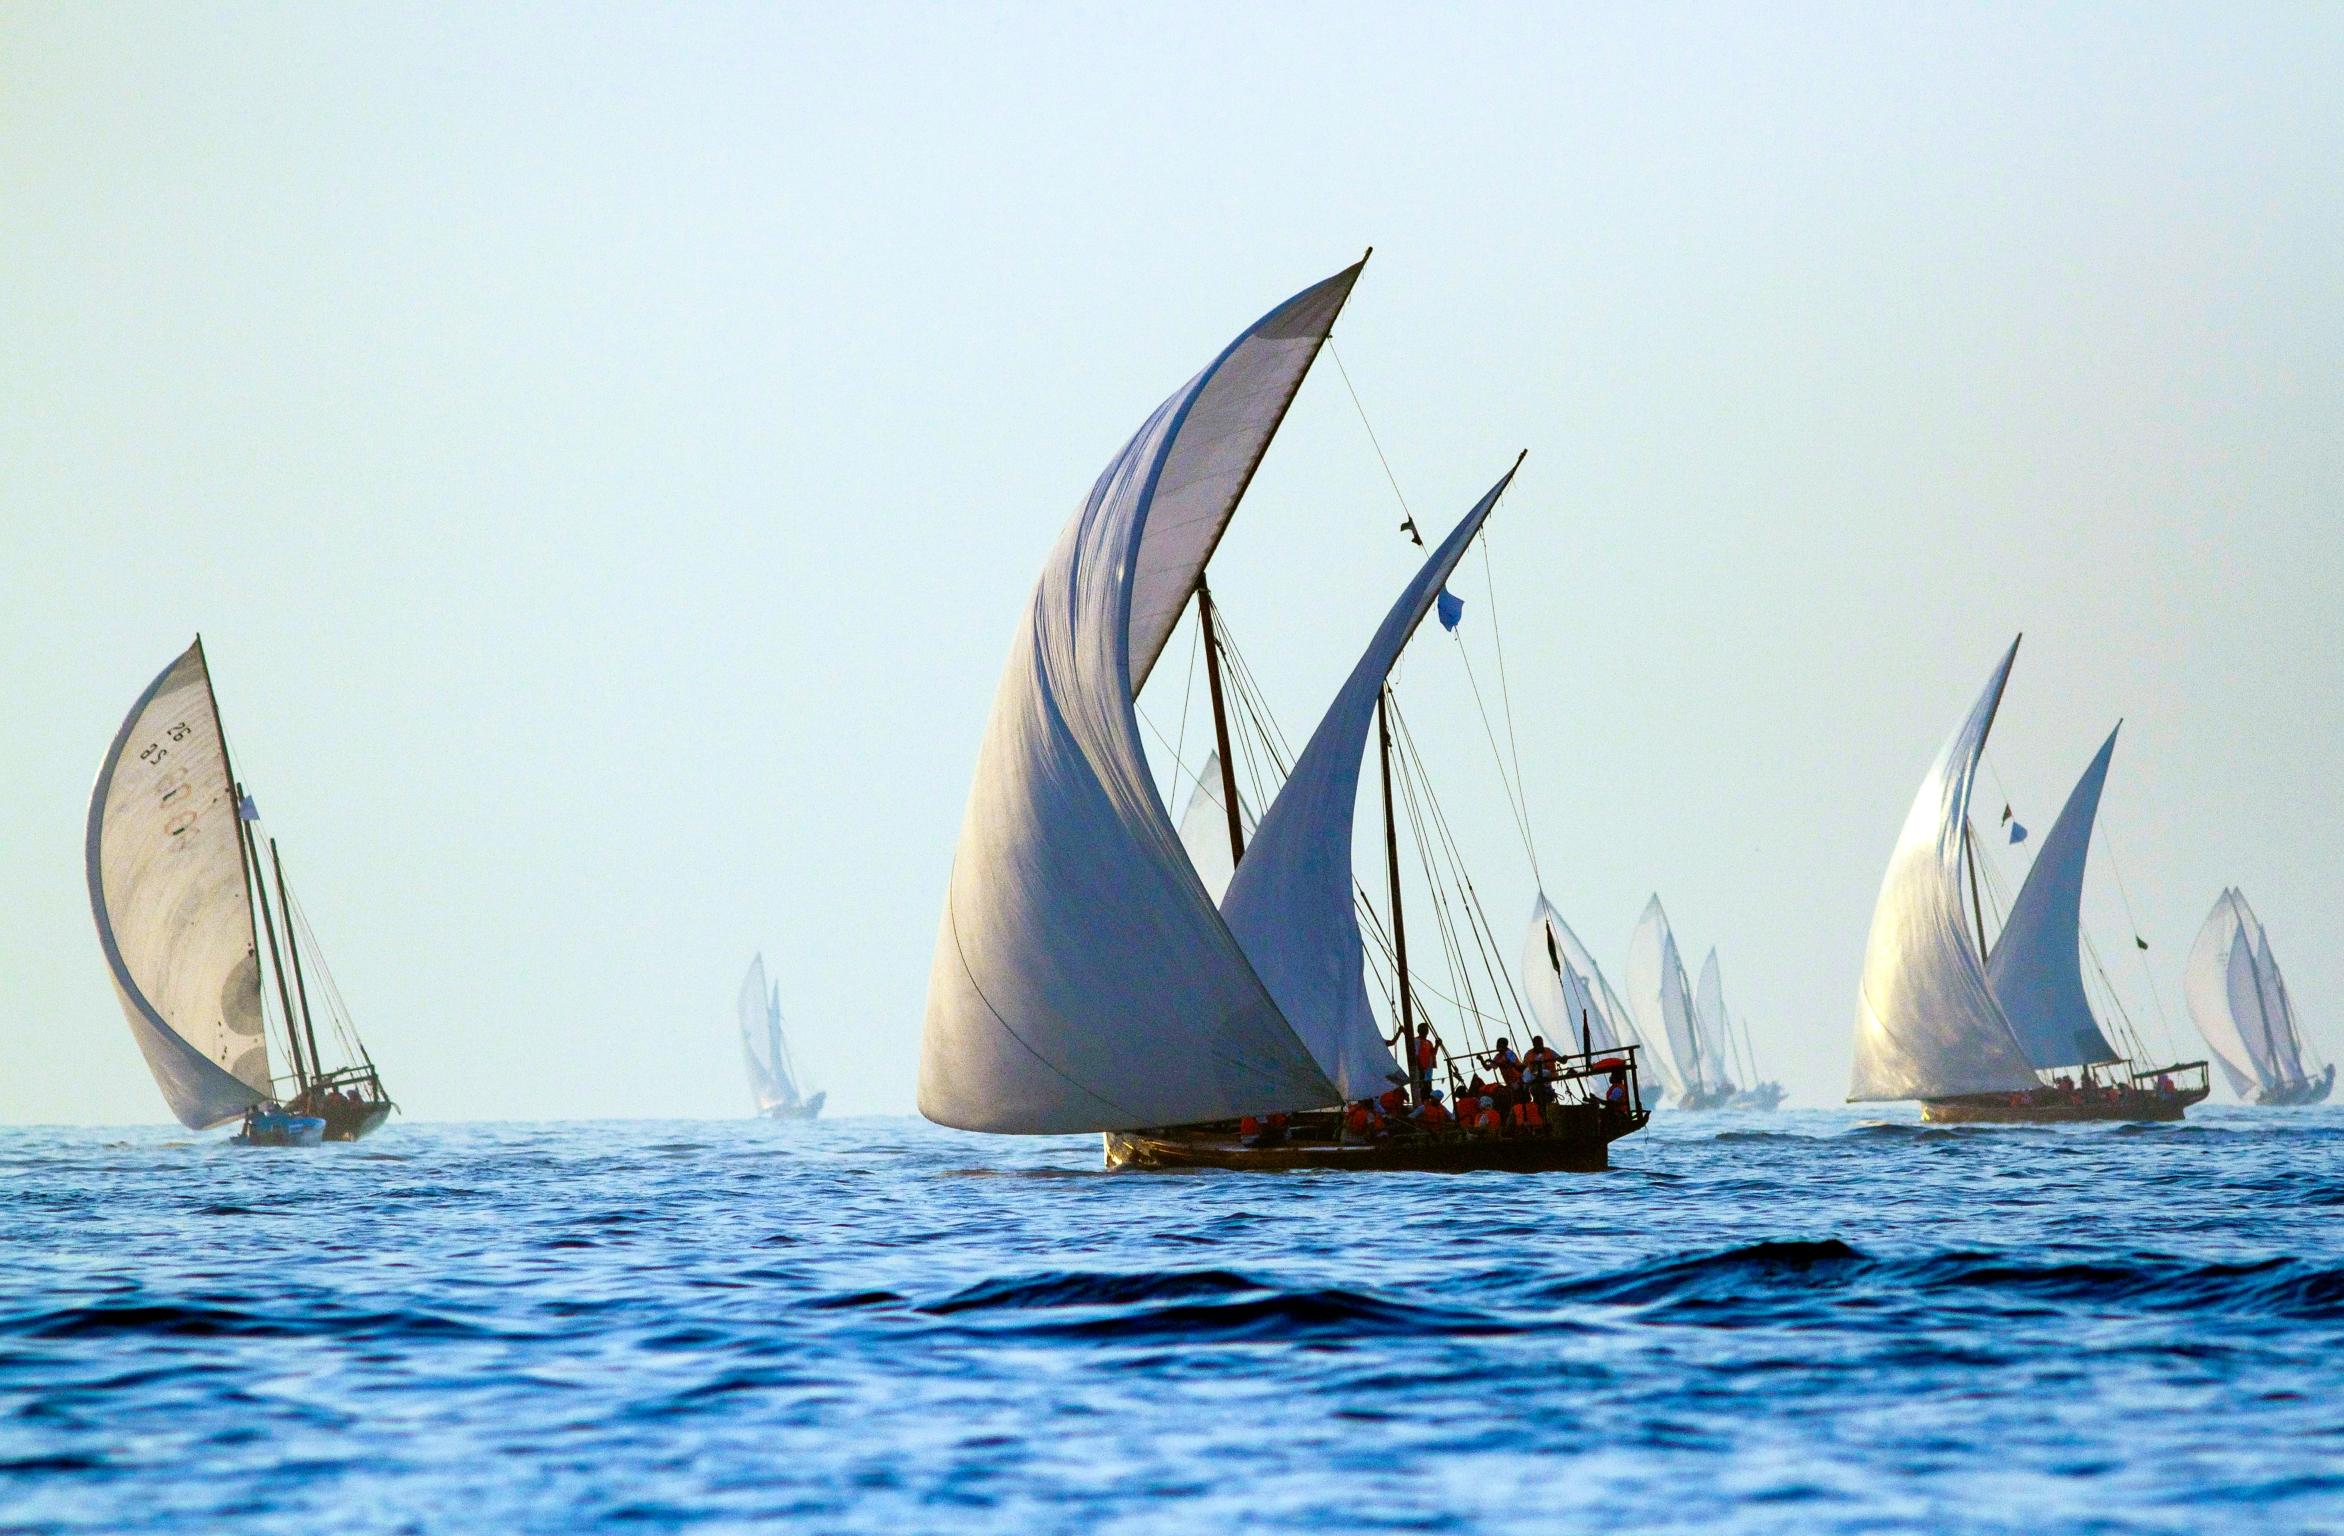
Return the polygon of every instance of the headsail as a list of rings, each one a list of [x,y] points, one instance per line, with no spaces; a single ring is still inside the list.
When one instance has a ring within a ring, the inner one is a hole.
[[[191,1130],[217,1125],[272,1096],[272,1075],[263,1026],[260,966],[237,801],[200,638],[152,683],[130,711],[102,764],[92,793],[85,845],[86,874],[100,942],[130,1028],[174,1115]]]
[[[1715,1083],[1719,1073],[1704,1061],[1693,1004],[1692,990],[1684,971],[1681,955],[1657,893],[1649,900],[1630,942],[1625,981],[1639,1031],[1646,1040],[1668,1042],[1681,1092],[1699,1091]]]
[[[2098,805],[2118,735],[2113,730],[2073,790],[2039,849],[1990,956],[1988,971],[1993,990],[2029,1062],[2038,1069],[2122,1060],[2101,1031],[2087,1000],[2081,968],[2081,900],[2087,856]]]
[[[2038,1082],[1992,990],[1961,889],[1964,832],[1974,776],[2016,653],[2015,639],[1968,715],[1941,749],[1913,802],[1888,864],[1870,930],[1860,987],[1850,1101],[1887,1100],[2032,1090]]]
[[[1255,831],[1222,904],[1228,924],[1279,1008],[1346,1099],[1384,1091],[1396,1066],[1367,998],[1352,865],[1354,817],[1367,734],[1388,674],[1459,560],[1514,476],[1510,468],[1434,550],[1392,608],[1319,724]]]
[[[1020,624],[983,742],[940,924],[923,1031],[918,1102],[927,1118],[964,1129],[1038,1134],[1139,1129],[1334,1102],[1340,1096],[1274,1004],[1192,869],[1145,759],[1132,701],[1358,275],[1356,265],[1280,304],[1161,406],[1109,465],[1055,545]]]
[[[2284,1081],[2301,1082],[2306,1075],[2296,1023],[2267,933],[2249,912],[2249,920],[2256,933],[2255,968],[2265,1016],[2271,1022],[2276,1064]]]
[[[1207,755],[1180,821],[1180,839],[1207,893],[1217,905],[1221,901],[1235,869],[1223,795],[1221,765],[1217,750]],[[1238,813],[1249,829],[1251,822],[1241,801]]]

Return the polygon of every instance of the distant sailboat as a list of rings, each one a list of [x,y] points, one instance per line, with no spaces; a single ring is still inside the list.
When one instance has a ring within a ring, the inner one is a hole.
[[[2185,968],[2185,993],[2190,1013],[2235,1092],[2249,1104],[2295,1106],[2325,1102],[2335,1082],[2335,1063],[2314,1071],[2266,931],[2240,891],[2231,887],[2223,892],[2201,929]]]
[[[1680,1090],[1665,1048],[1655,1049],[1641,1036],[1630,1008],[1613,989],[1599,964],[1542,891],[1537,897],[1518,967],[1526,1008],[1546,1038],[1560,1047],[1576,1041],[1586,1050],[1601,1054],[1639,1047],[1639,1062],[1650,1067],[1669,1094]]]
[[[247,1117],[250,1138],[297,1144],[355,1140],[380,1126],[394,1107],[346,1015],[298,906],[291,901],[275,839],[262,865],[257,807],[234,777],[200,637],[139,696],[103,760],[90,801],[85,850],[86,875],[100,944],[131,1032],[177,1120],[193,1130]],[[340,1064],[328,1065],[316,1023],[319,1011],[329,1015],[326,1039],[341,1046]],[[272,1055],[271,1025],[291,1067],[290,1079],[278,1078]],[[271,979],[279,1012],[269,1020],[264,987]]]
[[[754,958],[737,997],[742,1049],[756,1114],[766,1119],[810,1121],[818,1117],[826,1101],[826,1091],[804,1094],[783,1031],[777,984],[769,984],[761,953]]]
[[[1851,1101],[1919,1099],[1926,1120],[1945,1122],[2177,1119],[2206,1093],[2203,1062],[2134,1069],[2106,1044],[2084,994],[2081,970],[2080,896],[2084,859],[2114,736],[2083,777],[2038,853],[1990,961],[1969,810],[1974,779],[2019,646],[2015,639],[1971,711],[1938,754],[1907,817],[1885,876],[1868,943],[1860,990]],[[2061,1077],[2046,1085],[2036,1073],[2074,1066],[2082,1081]]]
[[[1248,840],[1235,790],[1213,603],[1203,571],[1358,276],[1356,264],[1273,309],[1161,406],[1103,473],[1053,549],[1020,625],[981,750],[940,924],[923,1031],[918,1102],[927,1118],[958,1128],[1008,1134],[1103,1133],[1114,1166],[1242,1168],[1603,1167],[1609,1141],[1642,1125],[1641,1112],[1588,1099],[1558,1107],[1534,1135],[1349,1134],[1343,1108],[1391,1091],[1399,1070],[1368,1000],[1350,844],[1368,726],[1376,722],[1385,774],[1392,772],[1386,680],[1393,665],[1512,477],[1501,479],[1428,557],[1388,614]],[[1167,810],[1141,743],[1134,699],[1193,597],[1200,614],[1232,875],[1218,903]],[[1395,902],[1391,921],[1402,1024],[1412,1020],[1404,936]]]
[[[1752,1044],[1748,1038],[1746,1021],[1738,1035],[1724,999],[1718,952],[1713,946],[1706,957],[1696,995],[1694,1010],[1705,1059],[1722,1059],[1746,1086],[1734,1087],[1724,1107],[1768,1112],[1778,1108],[1784,1095],[1780,1083],[1760,1080]]]
[[[1628,1000],[1644,1038],[1666,1041],[1673,1056],[1677,1108],[1689,1110],[1725,1108],[1739,1091],[1721,1041],[1707,1040],[1674,934],[1657,893],[1649,901],[1632,936],[1625,973]]]

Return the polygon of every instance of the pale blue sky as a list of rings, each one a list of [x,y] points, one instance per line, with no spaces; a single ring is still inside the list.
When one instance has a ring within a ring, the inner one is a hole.
[[[1378,247],[1336,340],[1417,511],[1445,523],[1528,447],[1491,543],[1549,893],[1612,966],[1656,887],[1694,960],[1714,941],[1770,1065],[1806,1103],[1844,1093],[1856,973],[1883,860],[1922,771],[2014,630],[2028,632],[1992,757],[2022,815],[2043,828],[2113,719],[2127,717],[2103,816],[2177,1031],[2181,956],[2224,883],[2248,890],[2329,1053],[2344,1000],[2344,704],[2336,514],[2344,480],[2344,10],[2331,7],[674,7],[13,6],[0,15],[0,643],[18,683],[0,812],[0,1120],[162,1119],[107,986],[81,884],[81,822],[96,761],[132,697],[200,628],[237,747],[393,1091],[428,1117],[740,1113],[729,998],[751,951],[766,949],[806,1059],[842,1111],[907,1111],[931,941],[975,745],[1019,606],[1059,525],[1127,432],[1237,328],[1289,292]],[[1412,564],[1360,422],[1330,368],[1314,376],[1216,567],[1216,585],[1290,735],[1305,731]],[[1429,644],[1409,662],[1410,707],[1509,945],[1532,893],[1451,658]],[[2087,901],[2113,958],[2123,923],[2102,856]]]

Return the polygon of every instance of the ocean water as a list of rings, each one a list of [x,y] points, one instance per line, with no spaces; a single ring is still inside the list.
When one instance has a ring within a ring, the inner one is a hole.
[[[911,1121],[446,1125],[400,1121],[360,1147],[258,1152],[160,1130],[0,1130],[0,1532],[470,1532],[1783,1531],[2284,1531],[2344,1528],[2344,1112],[2210,1109],[2180,1127],[1932,1130],[1841,1111],[1661,1117],[1599,1176],[1387,1177],[1103,1174],[1097,1141],[962,1137]]]

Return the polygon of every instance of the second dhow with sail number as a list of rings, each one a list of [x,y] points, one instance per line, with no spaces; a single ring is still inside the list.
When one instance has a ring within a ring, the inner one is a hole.
[[[948,1127],[1007,1134],[1103,1133],[1111,1163],[1139,1168],[1602,1169],[1610,1142],[1646,1123],[1633,1048],[1598,1057],[1587,1038],[1529,1052],[1441,1040],[1420,1009],[1401,904],[1392,780],[1412,764],[1388,674],[1513,477],[1510,469],[1432,551],[1392,607],[1246,841],[1235,777],[1224,651],[1204,570],[1360,273],[1356,264],[1272,309],[1159,406],[1104,471],[1053,547],[1020,626],[981,747],[932,962],[918,1082],[921,1112]],[[1217,905],[1183,847],[1142,748],[1135,698],[1192,601],[1198,610],[1235,869]],[[1354,812],[1371,724],[1385,791],[1386,911],[1365,916],[1388,953],[1396,1039],[1430,1050],[1434,1069],[1402,1073],[1366,993],[1367,951],[1351,856]],[[1472,1086],[1505,1105],[1494,1124],[1465,1129],[1447,1105]]]

